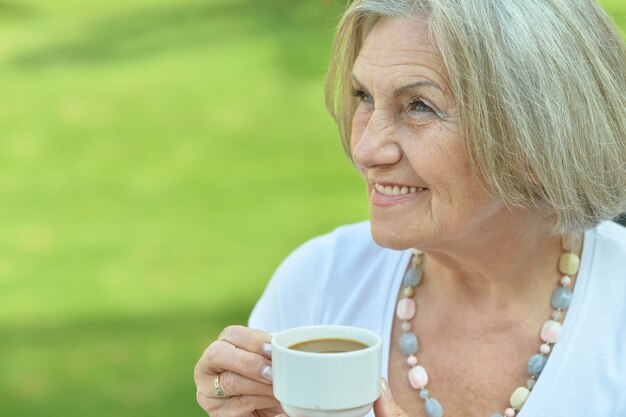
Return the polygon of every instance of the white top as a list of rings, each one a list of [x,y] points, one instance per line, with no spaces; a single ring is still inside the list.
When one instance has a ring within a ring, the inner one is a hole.
[[[564,322],[560,341],[556,344],[534,389],[518,417],[626,417],[626,229],[613,222],[605,222],[585,233],[581,264],[570,306]],[[295,326],[319,324],[339,324],[363,327],[378,333],[383,341],[382,375],[388,380],[389,346],[397,296],[412,251],[397,251],[380,247],[372,240],[369,221],[337,228],[332,232],[310,240],[294,251],[278,268],[250,316],[249,326],[272,333]]]

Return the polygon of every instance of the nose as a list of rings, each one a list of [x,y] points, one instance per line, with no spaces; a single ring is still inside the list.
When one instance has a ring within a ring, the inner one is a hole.
[[[378,166],[393,165],[400,161],[402,154],[401,148],[398,142],[397,129],[394,122],[381,111],[375,110],[367,121],[355,119],[352,131],[352,157],[354,162],[360,170],[367,169]]]

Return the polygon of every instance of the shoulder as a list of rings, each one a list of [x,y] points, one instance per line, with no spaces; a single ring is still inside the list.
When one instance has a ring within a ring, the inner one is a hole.
[[[323,280],[328,279],[348,281],[355,277],[362,279],[367,276],[372,275],[368,271],[387,263],[396,261],[403,252],[381,247],[373,240],[369,221],[339,226],[331,232],[312,239],[305,243],[293,252],[284,263],[294,266],[313,266],[317,273],[315,279],[316,285],[321,286]]]
[[[602,223],[586,232],[581,265],[580,275],[589,276],[589,286],[598,290],[594,293],[602,292],[608,298],[605,302],[615,298],[615,304],[624,305],[622,311],[626,320],[626,305],[619,294],[626,294],[626,228],[612,221]]]
[[[580,415],[622,415],[626,407],[626,398],[622,395],[626,377],[626,351],[623,347],[626,328],[626,229],[615,222],[604,222],[585,232],[585,241],[581,266],[578,279],[575,285],[572,304],[563,324],[563,339],[555,346],[554,354],[561,358],[562,365],[554,368],[553,380],[559,380],[560,384],[542,385],[544,398],[559,398],[558,404],[570,404],[572,413],[575,408],[581,410]],[[580,375],[596,375],[590,384],[580,384]],[[536,415],[550,415],[549,411]],[[592,402],[583,399],[594,398]]]
[[[590,244],[588,248],[586,242],[583,254],[583,262],[579,273],[580,285],[576,283],[576,288],[580,287],[581,295],[581,306],[585,313],[581,315],[580,321],[589,322],[589,333],[599,328],[601,332],[595,336],[605,341],[622,339],[626,329],[626,229],[615,222],[604,222],[587,232],[585,239],[589,238]],[[626,350],[619,355],[623,359],[626,372]],[[603,326],[597,326],[600,322]]]
[[[340,251],[344,255],[348,255],[361,252],[372,246],[376,246],[371,237],[370,224],[368,220],[363,222],[340,226],[328,233],[318,236],[307,241],[291,253],[286,260],[290,262],[307,262],[311,260],[323,260],[327,261]]]
[[[314,280],[317,287],[332,276],[340,275],[344,271],[352,270],[366,258],[369,262],[384,255],[387,250],[377,245],[372,239],[369,221],[340,226],[328,233],[312,238],[293,251],[281,264],[274,275],[273,279],[297,280],[299,285],[306,284],[307,279]]]
[[[256,306],[251,318],[252,324],[274,330],[301,325],[337,322],[342,314],[354,316],[354,311],[350,310],[355,305],[364,305],[362,301],[366,294],[370,294],[381,286],[389,285],[388,275],[393,274],[404,253],[380,247],[372,239],[369,221],[340,226],[330,232],[308,240],[293,251],[277,268]]]
[[[594,265],[604,265],[603,269],[610,265],[620,268],[615,271],[622,271],[626,270],[626,228],[612,221],[603,222],[592,230],[594,242],[593,251]]]
[[[619,251],[626,251],[626,227],[612,221],[606,221],[596,227],[596,232],[599,243],[610,246]]]

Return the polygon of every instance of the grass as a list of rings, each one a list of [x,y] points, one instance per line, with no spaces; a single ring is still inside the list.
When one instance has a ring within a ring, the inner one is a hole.
[[[0,354],[0,400],[3,415],[26,417],[43,415],[140,416],[204,415],[195,403],[192,369],[201,351],[226,324],[245,322],[252,305],[281,259],[304,240],[341,224],[366,219],[367,210],[359,179],[341,152],[335,128],[323,108],[321,85],[332,33],[342,6],[329,1],[290,2],[286,0],[149,0],[97,2],[26,0],[19,2],[0,1],[0,136]],[[615,0],[607,6],[625,27],[626,6]]]

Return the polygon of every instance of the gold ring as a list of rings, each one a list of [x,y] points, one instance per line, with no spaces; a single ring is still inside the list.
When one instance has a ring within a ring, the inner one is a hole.
[[[220,378],[222,374],[220,372],[220,374],[216,376],[214,382],[215,392],[215,396],[218,398],[227,398],[231,397],[231,396],[225,393],[222,389],[220,383]]]

